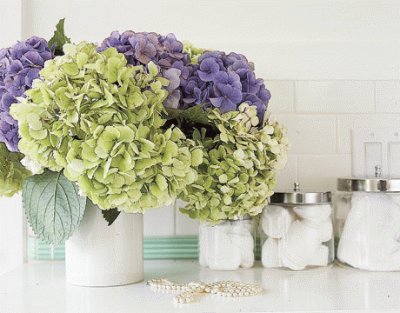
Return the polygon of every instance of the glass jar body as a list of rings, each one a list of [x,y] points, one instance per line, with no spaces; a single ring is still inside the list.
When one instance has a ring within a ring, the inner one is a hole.
[[[337,250],[337,257],[340,262],[355,268],[372,271],[400,271],[400,193],[370,192],[340,192],[336,195],[335,232],[338,241]]]
[[[255,245],[255,221],[249,217],[249,219],[231,220],[224,220],[217,224],[205,223],[201,223],[199,227],[199,262],[201,266],[216,270],[235,270],[239,268],[249,268],[254,265],[255,253],[254,255]]]
[[[321,204],[304,204],[300,205],[288,204],[270,204],[264,209],[261,220],[262,263],[265,268],[284,268],[292,270],[301,270],[319,267],[327,266],[334,261],[334,249],[333,226],[332,207],[330,203],[325,203]]]

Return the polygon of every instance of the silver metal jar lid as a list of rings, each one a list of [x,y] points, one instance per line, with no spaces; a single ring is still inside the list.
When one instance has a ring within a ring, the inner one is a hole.
[[[287,192],[277,192],[272,195],[270,200],[271,204],[294,204],[298,205],[305,204],[316,204],[331,203],[331,192],[304,192],[300,191],[299,184],[297,181],[294,185],[294,190]]]
[[[400,178],[387,178],[381,177],[381,171],[380,166],[375,166],[375,177],[369,178],[365,177],[357,178],[339,178],[337,181],[337,187],[338,191],[345,191],[350,192],[354,191],[365,192],[400,192]]]

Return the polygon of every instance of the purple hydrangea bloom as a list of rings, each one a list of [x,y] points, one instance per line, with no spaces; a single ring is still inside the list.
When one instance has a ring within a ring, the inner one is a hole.
[[[227,72],[221,71],[215,75],[213,88],[215,97],[209,99],[213,106],[220,108],[221,112],[225,113],[229,111],[236,110],[238,104],[242,103],[242,86],[239,75],[232,71]]]
[[[113,32],[110,37],[106,38],[101,45],[99,49],[101,52],[110,47],[116,48],[118,52],[123,53],[127,60],[128,64],[135,65],[146,65],[151,61],[160,66],[162,75],[170,80],[170,84],[168,87],[169,95],[165,102],[165,106],[173,108],[177,108],[181,99],[181,94],[180,87],[185,85],[190,74],[189,63],[190,59],[188,54],[183,52],[183,44],[176,39],[175,35],[171,34],[164,36],[154,33],[126,31],[122,33],[117,32]]]
[[[198,74],[201,79],[206,82],[211,81],[213,81],[216,77],[220,70],[220,66],[216,60],[216,59],[209,57],[210,58],[205,58],[201,63],[199,69]]]
[[[182,89],[182,102],[184,105],[189,107],[205,103],[209,100],[211,86],[209,86],[197,76],[193,75],[193,76],[189,78],[186,85]]]
[[[127,31],[122,33],[114,32],[104,40],[99,50],[102,51],[110,47],[115,47],[119,52],[124,54],[129,64],[136,65],[146,65],[151,61],[160,66],[162,75],[171,81],[168,89],[169,95],[164,104],[166,107],[184,109],[201,104],[206,108],[211,107],[218,107],[224,112],[238,109],[239,104],[246,102],[257,107],[258,117],[262,119],[266,110],[271,96],[262,79],[256,78],[253,64],[247,60],[245,56],[235,53],[226,54],[221,51],[206,51],[198,58],[199,64],[191,64],[189,55],[183,51],[183,44],[172,34],[163,36],[153,33]]]
[[[179,107],[185,108],[199,104],[203,104],[207,107],[218,107],[223,112],[238,110],[239,103],[246,102],[257,107],[258,117],[262,119],[266,110],[271,96],[262,79],[258,79],[254,72],[254,65],[246,59],[243,55],[235,53],[226,54],[220,51],[208,51],[199,56],[199,65],[192,65],[191,73],[187,81],[187,85],[181,87],[182,98]]]
[[[44,67],[44,62],[54,57],[53,51],[49,49],[47,41],[38,37],[32,37],[24,41],[20,41],[10,48],[0,50],[0,142],[4,142],[10,151],[18,151],[18,123],[10,116],[9,111],[11,105],[17,102],[16,98],[24,96],[24,92],[28,89],[32,87],[32,83],[34,79],[38,78],[40,70]]]

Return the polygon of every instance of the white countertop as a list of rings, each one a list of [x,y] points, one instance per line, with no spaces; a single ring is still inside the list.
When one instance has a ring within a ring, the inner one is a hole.
[[[143,283],[119,287],[99,288],[80,287],[69,285],[64,280],[64,262],[42,262],[26,264],[9,273],[0,276],[0,313],[125,313],[132,312],[137,313],[158,312],[162,313],[177,312],[193,313],[198,312],[301,312],[305,313],[328,312],[400,312],[400,273],[372,273],[334,266],[330,268],[299,272],[264,269],[258,265],[252,269],[233,271],[213,271],[199,267],[197,261],[145,261],[145,279],[158,278],[167,278],[179,282],[198,281],[235,280],[261,283],[265,290],[263,295],[254,297],[235,299],[206,295],[198,297],[196,303],[181,305],[172,304],[173,294],[153,291]]]

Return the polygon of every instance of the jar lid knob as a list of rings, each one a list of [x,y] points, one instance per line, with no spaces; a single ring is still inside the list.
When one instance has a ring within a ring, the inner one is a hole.
[[[380,165],[376,165],[375,168],[375,177],[377,178],[381,177],[381,167]]]
[[[294,185],[294,190],[295,192],[300,191],[300,186],[299,182],[295,182]]]

